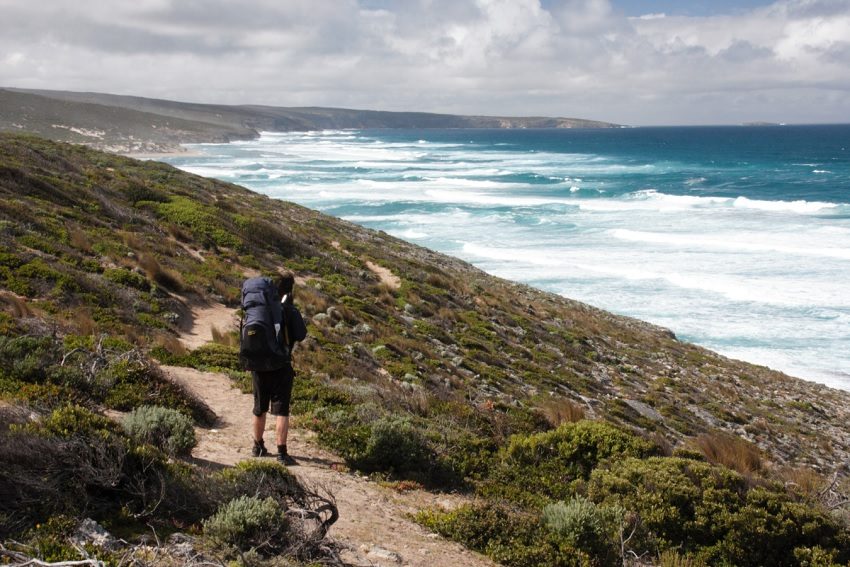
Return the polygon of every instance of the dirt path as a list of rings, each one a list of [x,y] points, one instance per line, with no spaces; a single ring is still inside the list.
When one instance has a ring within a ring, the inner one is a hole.
[[[305,484],[322,487],[334,495],[341,516],[328,534],[347,548],[342,558],[355,565],[372,566],[451,567],[455,566],[490,567],[496,565],[486,558],[432,533],[411,520],[409,515],[426,507],[439,506],[452,509],[464,501],[461,496],[433,494],[419,489],[401,493],[346,471],[342,459],[316,446],[310,432],[298,426],[297,416],[293,416],[288,445],[291,453],[300,463],[290,469]],[[214,466],[231,466],[241,460],[251,457],[251,415],[252,397],[232,387],[229,379],[221,373],[203,372],[186,368],[165,366],[164,370],[175,379],[183,383],[207,403],[221,419],[214,429],[197,429],[199,442],[192,455],[199,463]],[[224,306],[210,306],[197,311],[196,326],[219,325],[234,314]],[[186,344],[205,336],[203,329],[194,329],[183,339]],[[266,437],[267,446],[273,447],[273,419],[268,419]]]

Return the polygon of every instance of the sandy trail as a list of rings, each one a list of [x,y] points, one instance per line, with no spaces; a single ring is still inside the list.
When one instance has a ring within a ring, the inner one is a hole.
[[[483,567],[496,565],[488,559],[430,532],[410,519],[410,515],[423,508],[437,506],[451,509],[466,501],[463,496],[431,493],[421,490],[400,492],[377,484],[363,477],[346,471],[343,460],[317,446],[310,432],[298,426],[298,416],[293,416],[288,443],[289,451],[300,463],[290,469],[305,484],[325,489],[333,495],[339,508],[340,518],[328,534],[346,548],[343,558],[354,565],[430,567],[437,565],[443,567],[456,566]],[[229,378],[223,374],[178,367],[164,366],[163,370],[176,380],[184,384],[208,404],[220,419],[214,428],[197,430],[199,442],[192,455],[199,464],[211,466],[231,466],[241,460],[251,457],[251,418],[252,396],[232,387]],[[203,343],[210,326],[224,327],[236,314],[221,304],[193,309],[195,325],[182,339],[185,345]],[[274,420],[269,418],[265,437],[267,446],[274,447]]]

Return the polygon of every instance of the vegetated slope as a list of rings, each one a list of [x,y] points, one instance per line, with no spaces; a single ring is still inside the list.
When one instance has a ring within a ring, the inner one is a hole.
[[[663,436],[673,444],[708,431],[722,430],[750,439],[779,463],[807,463],[825,472],[847,465],[850,448],[846,427],[850,413],[850,394],[728,358],[678,340],[665,329],[487,275],[463,262],[293,204],[277,201],[237,186],[187,174],[163,163],[143,162],[29,137],[2,135],[0,153],[2,288],[26,299],[27,308],[61,329],[123,334],[150,346],[172,337],[187,312],[187,298],[218,299],[235,306],[241,281],[249,270],[272,272],[281,265],[292,268],[303,282],[300,301],[311,326],[314,350],[304,364],[310,373],[349,383],[354,388],[402,392],[406,399],[419,394],[476,405],[492,405],[494,412],[526,411],[564,398],[596,416]],[[401,281],[399,290],[387,285],[367,266],[368,261],[390,269]]]
[[[846,529],[835,524],[814,500],[795,501],[767,479],[782,467],[808,467],[824,475],[848,473],[850,394],[802,381],[677,341],[670,331],[484,274],[469,264],[289,203],[272,200],[241,187],[191,175],[161,163],[142,162],[27,136],[0,136],[0,336],[60,337],[55,364],[42,375],[28,371],[38,360],[12,361],[0,380],[0,396],[48,409],[72,397],[93,408],[125,403],[141,385],[101,395],[69,381],[59,362],[77,345],[103,338],[141,348],[169,364],[226,368],[237,382],[246,378],[237,368],[231,321],[222,321],[221,343],[186,352],[175,338],[197,302],[214,301],[237,306],[241,280],[248,274],[271,273],[285,265],[298,275],[297,301],[310,324],[310,338],[299,346],[295,363],[298,376],[293,412],[354,468],[420,482],[430,487],[471,489],[496,503],[504,499],[523,509],[517,518],[500,504],[422,520],[437,529],[510,565],[547,564],[555,551],[613,554],[608,538],[599,547],[563,535],[536,559],[508,553],[515,548],[534,553],[542,506],[585,494],[602,507],[622,496],[632,518],[641,518],[638,554],[680,548],[738,564],[764,564],[745,541],[766,531],[788,544],[769,546],[772,554],[795,566],[822,546],[830,552],[849,554]],[[618,426],[578,425],[560,425],[586,416]],[[733,465],[744,477],[696,458]],[[527,542],[498,540],[515,529]],[[654,457],[676,450],[681,458]],[[575,513],[556,508],[554,516]]]
[[[137,109],[125,108],[92,102],[76,101],[0,89],[0,131],[26,132],[61,141],[86,144],[104,150],[118,152],[161,152],[177,149],[181,143],[204,142],[223,142],[240,139],[249,139],[257,136],[256,131],[235,121],[223,122],[210,122]],[[203,118],[212,118],[214,114],[210,111]]]
[[[176,149],[179,143],[206,142],[257,137],[259,131],[296,131],[361,128],[584,128],[617,127],[612,123],[575,118],[466,116],[416,112],[395,112],[312,107],[296,108],[253,105],[218,105],[191,103],[98,93],[83,93],[62,91],[9,89],[0,91],[0,130],[17,129],[62,141],[76,142],[111,151],[165,151]]]

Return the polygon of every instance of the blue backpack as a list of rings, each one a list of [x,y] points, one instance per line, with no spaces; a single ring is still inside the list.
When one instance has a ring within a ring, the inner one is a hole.
[[[240,362],[245,370],[260,371],[269,371],[283,368],[290,360],[290,342],[287,333],[287,326],[284,320],[284,313],[275,283],[269,277],[257,277],[246,280],[242,286],[242,307],[243,313],[240,329]]]

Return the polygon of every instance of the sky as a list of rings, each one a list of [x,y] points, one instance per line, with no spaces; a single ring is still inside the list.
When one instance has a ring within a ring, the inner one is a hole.
[[[513,116],[557,116],[595,119],[629,125],[728,124],[758,121],[793,123],[850,122],[850,0],[653,0],[109,0],[36,0],[0,0],[0,86],[114,93],[194,102],[288,106],[328,106],[365,109]]]

